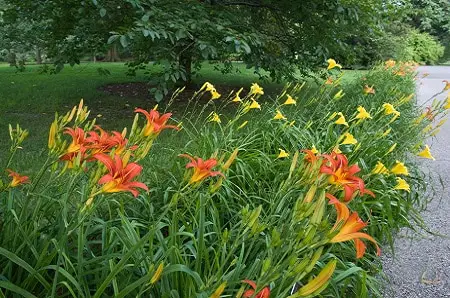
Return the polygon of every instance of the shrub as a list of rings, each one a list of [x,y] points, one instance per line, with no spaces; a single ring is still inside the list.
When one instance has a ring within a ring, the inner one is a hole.
[[[30,178],[11,171],[9,181],[1,184],[0,219],[0,292],[3,296],[142,297],[218,297],[225,295],[272,297],[306,297],[320,294],[328,297],[379,296],[376,275],[380,269],[376,256],[380,242],[390,238],[393,229],[408,225],[410,215],[419,220],[415,205],[424,203],[420,197],[421,178],[406,155],[420,151],[424,136],[435,133],[441,124],[432,125],[450,104],[436,102],[422,115],[413,102],[413,65],[388,63],[385,67],[379,67],[365,77],[345,86],[340,85],[341,75],[331,59],[327,81],[315,88],[289,84],[276,99],[263,101],[264,90],[254,83],[245,96],[242,89],[220,102],[220,94],[208,82],[195,94],[178,124],[170,120],[171,114],[138,109],[132,129],[108,133],[95,124],[83,102],[64,115],[56,117],[49,130],[48,158],[38,173],[27,173]],[[18,126],[10,129],[12,144],[6,168],[11,167],[15,152],[25,140],[27,132]],[[211,96],[209,103],[198,108],[200,97]],[[172,143],[158,136],[171,130]],[[426,149],[420,155],[430,158]]]

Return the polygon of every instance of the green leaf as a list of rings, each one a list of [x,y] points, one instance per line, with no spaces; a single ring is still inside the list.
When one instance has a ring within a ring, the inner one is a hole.
[[[122,47],[126,48],[128,46],[128,42],[126,37],[127,36],[124,35],[120,36],[120,42],[122,46]]]
[[[106,12],[107,12],[105,8],[101,8],[99,12],[100,12],[100,16],[103,18],[106,14]]]
[[[0,281],[0,288],[4,288],[8,290],[18,294],[26,298],[37,298],[37,297],[25,290],[15,285],[8,281]]]

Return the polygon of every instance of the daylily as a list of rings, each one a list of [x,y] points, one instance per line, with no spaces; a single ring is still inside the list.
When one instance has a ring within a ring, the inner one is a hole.
[[[200,182],[205,179],[209,177],[213,177],[219,175],[226,177],[219,171],[211,171],[217,164],[217,160],[213,158],[206,160],[197,157],[195,158],[187,154],[180,154],[179,157],[184,157],[189,159],[191,161],[186,166],[186,168],[193,168],[193,173],[189,181],[189,184],[192,184]]]
[[[207,82],[205,82],[201,88],[200,90],[204,90],[208,92],[212,92],[210,91],[215,90],[215,88],[211,83]]]
[[[147,111],[139,108],[134,111],[137,113],[142,113],[146,117],[147,121],[146,125],[143,130],[142,133],[144,137],[151,136],[156,137],[162,130],[167,129],[172,129],[179,130],[178,126],[170,125],[166,125],[166,123],[172,115],[171,113],[166,113],[162,115],[154,109]]]
[[[396,65],[396,61],[391,59],[390,59],[386,61],[385,64],[385,69],[392,68]]]
[[[397,179],[397,185],[393,188],[399,190],[404,190],[408,192],[410,192],[410,187],[408,183],[403,179],[399,177],[395,178]]]
[[[256,283],[253,281],[247,279],[242,281],[242,282],[251,286],[253,289],[248,290],[244,292],[242,297],[249,298],[249,297],[260,298],[270,298],[270,289],[268,286],[263,288],[261,291],[255,294],[257,287]]]
[[[276,110],[276,114],[273,119],[274,120],[286,120],[287,118],[282,114],[280,110]]]
[[[221,94],[216,91],[218,90],[214,89],[211,91],[210,92],[212,97],[211,98],[212,100],[217,99],[221,97]]]
[[[16,172],[13,171],[9,169],[6,170],[9,172],[9,177],[12,177],[12,181],[10,182],[9,187],[16,187],[22,184],[29,183],[29,177],[27,176],[22,176]]]
[[[330,59],[327,60],[328,64],[327,70],[333,69],[333,68],[337,67],[341,69],[343,67],[339,64],[337,64],[335,60],[330,58]]]
[[[347,157],[343,154],[333,152],[330,154],[323,154],[322,156],[326,159],[323,164],[320,168],[320,173],[329,175],[329,183],[337,186],[343,189],[344,193],[344,201],[347,202],[351,201],[355,195],[355,192],[358,190],[360,195],[368,194],[375,197],[374,193],[366,189],[365,185],[363,180],[355,175],[357,173],[361,171],[361,170],[357,164],[349,166]]]
[[[128,163],[127,158],[122,159],[119,155],[115,155],[114,159],[107,155],[102,153],[93,155],[93,157],[105,165],[109,173],[99,179],[98,183],[103,185],[101,191],[108,193],[113,193],[117,192],[128,191],[132,193],[134,197],[138,197],[139,191],[135,188],[140,188],[148,191],[148,187],[142,182],[133,181],[133,179],[141,173],[143,167],[135,163]]]
[[[345,138],[344,139],[342,143],[340,144],[344,145],[348,144],[352,144],[353,145],[358,143],[357,139],[355,139],[353,135],[347,132],[344,135]]]
[[[381,106],[384,108],[386,116],[387,115],[394,114],[394,116],[393,120],[400,116],[400,112],[399,112],[394,108],[392,104],[388,103],[385,103]]]
[[[157,268],[155,272],[150,281],[150,284],[154,284],[160,279],[163,272],[164,266],[164,264],[162,263],[160,263]]]
[[[248,109],[261,109],[261,107],[257,101],[253,99],[252,98],[252,102],[248,107]]]
[[[372,85],[370,88],[368,85],[365,85],[363,90],[364,94],[375,94],[375,90]]]
[[[339,117],[335,122],[335,124],[342,125],[344,125],[348,127],[348,124],[343,114],[341,113],[343,112],[340,112],[336,114],[340,116]]]
[[[436,159],[431,155],[430,149],[428,145],[426,145],[424,149],[420,152],[419,151],[418,156],[434,160]]]
[[[70,128],[66,128],[65,132],[63,133],[68,134],[73,138],[71,143],[66,150],[66,152],[59,158],[62,160],[68,161],[69,168],[73,167],[73,162],[76,157],[80,154],[82,159],[84,159],[87,148],[85,138],[85,133],[83,129],[77,127],[74,129]]]
[[[279,149],[280,152],[277,158],[280,159],[280,158],[284,158],[289,157],[289,153],[288,153],[284,150],[283,149]]]
[[[319,160],[320,156],[318,154],[317,148],[316,150],[314,146],[313,147],[312,149],[305,149],[301,151],[305,153],[304,159],[309,162],[313,164],[314,163]]]
[[[258,85],[257,83],[253,83],[251,86],[250,93],[252,95],[263,95],[264,93],[263,88]]]
[[[362,221],[359,217],[357,212],[352,212],[351,215],[347,206],[332,195],[327,194],[331,204],[335,206],[337,213],[337,219],[335,224],[331,231],[331,232],[335,232],[340,225],[341,227],[338,232],[330,241],[332,243],[344,242],[350,240],[354,240],[355,245],[356,249],[356,257],[359,258],[363,257],[366,249],[366,245],[364,243],[361,239],[366,239],[372,242],[376,245],[377,251],[377,255],[381,255],[381,251],[375,239],[369,235],[359,231],[368,225],[367,223]],[[342,226],[339,224],[343,222]]]
[[[224,291],[227,284],[226,280],[225,282],[221,283],[218,288],[214,291],[209,298],[220,298],[223,292]]]
[[[319,152],[316,148],[314,144],[311,149],[311,152],[314,154],[318,154]]]
[[[288,94],[287,93],[287,98],[285,102],[282,104],[287,105],[296,105],[296,100],[295,100]]]
[[[357,108],[358,114],[356,116],[357,119],[370,119],[372,118],[370,114],[366,111],[364,107],[360,106]]]
[[[88,132],[88,136],[85,140],[87,148],[91,149],[91,155],[99,153],[106,153],[111,151],[111,149],[115,147],[115,153],[120,155],[126,147],[128,140],[122,136],[122,134],[114,130],[111,135],[103,130],[99,125],[94,128],[99,132],[93,131]]]
[[[445,83],[445,85],[443,91],[450,90],[450,81],[446,80],[441,81]]]
[[[240,93],[242,92],[243,88],[241,88],[235,95],[235,96],[232,101],[233,102],[242,102],[242,99],[240,97]]]
[[[220,124],[221,122],[220,116],[215,112],[214,111],[211,115],[211,117],[209,121],[211,122],[215,122]]]
[[[314,279],[310,280],[307,284],[302,287],[296,292],[295,292],[293,296],[289,296],[288,298],[293,297],[306,297],[311,295],[315,296],[319,294],[323,290],[325,289],[327,283],[331,277],[336,267],[337,260],[333,260],[328,263]]]
[[[401,162],[397,160],[395,165],[392,167],[391,172],[396,175],[409,175],[409,173],[407,167]]]
[[[433,115],[433,111],[432,111],[431,107],[426,107],[426,110],[424,114],[423,113],[423,117],[425,117],[429,120],[432,121],[434,119],[435,115]]]
[[[332,78],[330,77],[329,76],[325,82],[325,85],[332,85],[334,83]]]
[[[389,170],[386,167],[382,162],[378,161],[375,167],[372,171],[373,174],[382,174],[387,175],[389,174]]]

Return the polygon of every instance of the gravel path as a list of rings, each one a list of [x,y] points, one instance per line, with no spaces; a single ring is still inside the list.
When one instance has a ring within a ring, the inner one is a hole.
[[[395,241],[395,256],[385,255],[383,259],[384,270],[390,280],[384,297],[416,298],[414,297],[433,298],[450,297],[450,189],[447,185],[450,185],[450,120],[442,128],[437,137],[428,141],[431,146],[431,152],[437,161],[423,161],[422,168],[436,178],[440,174],[445,188],[443,190],[438,178],[430,182],[436,187],[437,195],[426,210],[422,214],[428,226],[431,230],[447,236],[442,237],[425,234],[421,236],[405,230],[400,232]],[[443,89],[444,85],[443,80],[450,80],[450,67],[419,67],[418,84],[418,100],[420,105],[429,98]],[[428,77],[422,78],[423,73],[428,73]],[[439,96],[442,100],[447,94]]]

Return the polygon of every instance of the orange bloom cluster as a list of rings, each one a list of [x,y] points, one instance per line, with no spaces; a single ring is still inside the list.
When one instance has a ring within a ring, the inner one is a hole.
[[[135,110],[136,113],[141,113],[147,118],[147,123],[142,132],[143,136],[148,137],[146,136],[150,136],[157,137],[161,131],[165,129],[174,129],[179,130],[178,126],[170,125],[166,125],[167,121],[168,121],[172,114],[170,113],[166,113],[161,115],[158,111],[154,110],[146,111],[140,108]]]
[[[9,185],[11,187],[16,187],[25,183],[29,183],[29,177],[27,176],[23,176],[9,169],[6,170],[9,172],[9,177],[12,177],[12,180]]]
[[[116,154],[120,154],[125,150],[128,140],[120,133],[114,130],[111,134],[103,130],[100,126],[96,126],[94,130],[86,133],[84,130],[78,127],[74,128],[66,128],[64,133],[69,135],[72,137],[72,141],[66,150],[66,152],[59,158],[69,162],[69,167],[73,166],[74,159],[80,154],[82,161],[89,159],[96,154],[101,153],[109,153],[114,149]],[[134,149],[134,146],[129,149]]]
[[[190,161],[186,166],[186,168],[193,168],[193,173],[189,181],[189,184],[194,184],[200,182],[209,177],[213,177],[218,175],[225,176],[219,171],[211,171],[217,164],[217,160],[213,158],[206,160],[197,157],[195,158],[187,154],[181,154],[180,157],[184,157],[189,159]]]
[[[381,255],[381,251],[375,239],[369,235],[359,231],[367,226],[367,222],[363,222],[359,217],[357,212],[353,212],[350,214],[349,208],[345,204],[341,202],[335,197],[330,194],[326,194],[327,198],[330,200],[330,204],[334,205],[336,209],[337,213],[337,217],[336,222],[331,232],[336,232],[339,226],[340,228],[338,232],[329,242],[334,243],[344,242],[349,240],[353,240],[355,244],[356,250],[356,254],[357,258],[361,258],[364,254],[366,249],[366,244],[360,239],[366,239],[372,242],[376,245],[377,251],[377,255]]]
[[[357,164],[349,165],[347,157],[341,153],[332,152],[331,154],[323,154],[322,157],[324,158],[322,166],[320,168],[320,173],[329,175],[329,182],[343,189],[344,195],[344,201],[347,202],[351,201],[357,194],[356,192],[358,191],[360,195],[368,194],[374,197],[375,196],[372,191],[365,189],[364,181],[360,178],[355,175],[361,170]]]
[[[114,155],[114,159],[107,155],[103,153],[99,153],[94,155],[95,160],[96,159],[105,165],[108,171],[108,173],[99,179],[98,183],[103,185],[102,190],[103,192],[112,193],[116,192],[127,191],[132,193],[134,197],[137,197],[139,193],[136,188],[140,188],[148,191],[148,187],[142,182],[133,181],[133,179],[141,173],[143,167],[135,163],[128,163],[118,155]]]
[[[250,289],[244,292],[242,296],[248,298],[248,297],[263,298],[269,298],[270,296],[270,289],[268,286],[264,287],[261,291],[255,294],[257,287],[256,283],[253,281],[247,279],[242,281],[242,282],[248,284],[254,289]]]

